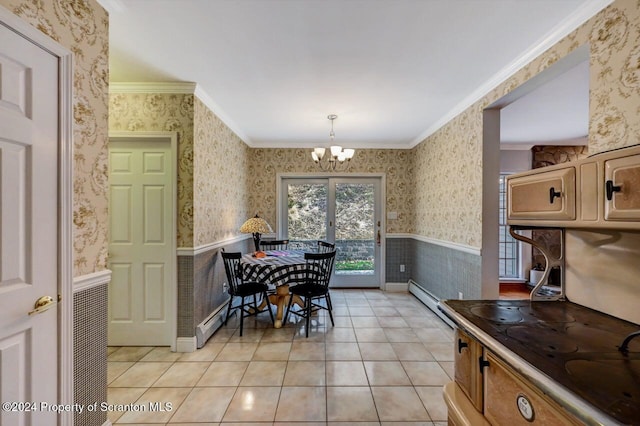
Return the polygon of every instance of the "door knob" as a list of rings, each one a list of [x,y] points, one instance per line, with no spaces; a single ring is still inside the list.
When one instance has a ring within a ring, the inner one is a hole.
[[[34,309],[27,314],[31,315],[38,314],[44,312],[54,306],[57,302],[50,296],[42,296],[36,301],[34,305]]]

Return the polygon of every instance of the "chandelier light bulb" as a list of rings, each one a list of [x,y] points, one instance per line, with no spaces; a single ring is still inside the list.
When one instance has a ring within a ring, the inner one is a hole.
[[[337,145],[334,145],[330,147],[331,154],[333,157],[337,157],[342,151],[342,147]]]

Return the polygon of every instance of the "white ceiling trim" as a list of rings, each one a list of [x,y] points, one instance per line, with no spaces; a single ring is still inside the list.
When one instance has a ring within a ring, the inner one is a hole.
[[[196,83],[184,82],[111,82],[109,86],[109,93],[143,93],[148,94],[159,93],[164,94],[168,93],[177,94],[194,94],[196,90]]]
[[[222,109],[204,90],[200,85],[196,85],[194,94],[228,127],[246,144],[250,147],[256,147],[254,143],[251,140],[240,128]]]
[[[413,148],[430,136],[450,121],[483,97],[500,84],[508,79],[523,67],[546,51],[615,0],[594,0],[583,6],[568,19],[562,22],[545,37],[497,73],[459,103],[409,144],[409,148]]]

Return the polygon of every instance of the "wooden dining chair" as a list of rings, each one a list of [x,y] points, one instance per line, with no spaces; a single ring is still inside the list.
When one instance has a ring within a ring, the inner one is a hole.
[[[283,321],[283,327],[288,320],[291,313],[306,319],[305,333],[307,338],[309,333],[310,320],[313,313],[319,310],[323,309],[328,311],[332,326],[334,326],[334,322],[332,314],[332,304],[329,289],[329,285],[333,269],[336,254],[335,250],[324,253],[304,253],[306,264],[305,271],[301,280],[292,282],[289,289],[292,297],[290,297],[285,317]],[[294,298],[293,296],[299,296],[303,302],[303,308],[297,312],[291,309]],[[317,303],[324,298],[326,304]]]
[[[239,252],[228,252],[220,251],[224,262],[226,275],[229,282],[229,289],[230,299],[224,324],[226,325],[232,310],[240,310],[240,337],[243,333],[243,321],[245,317],[256,315],[267,310],[273,324],[274,318],[268,302],[264,310],[259,310],[257,296],[261,295],[264,301],[268,298],[267,294],[268,288],[267,284],[251,281],[244,281],[242,275],[242,269],[240,261],[242,254]],[[233,306],[234,298],[240,298],[240,304]]]
[[[287,250],[289,242],[288,238],[283,240],[261,240],[260,242],[260,246],[261,250]]]
[[[317,251],[320,253],[324,253],[328,252],[336,250],[335,249],[335,244],[327,242],[328,241],[318,240],[317,243]]]

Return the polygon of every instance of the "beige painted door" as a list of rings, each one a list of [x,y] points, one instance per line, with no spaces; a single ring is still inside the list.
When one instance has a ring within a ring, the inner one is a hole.
[[[58,121],[58,58],[0,24],[0,279],[0,401],[11,404],[0,411],[0,425],[53,425],[57,423],[57,415],[40,403],[55,404],[58,400],[58,307],[56,303],[58,291]],[[30,315],[36,300],[43,296],[50,296],[53,300],[49,309]]]
[[[108,339],[109,345],[173,345],[174,323],[172,306],[175,302],[172,283],[176,259],[172,245],[174,216],[173,211],[173,192],[172,179],[174,167],[170,142],[158,139],[141,140],[133,139],[111,139],[109,152],[110,192],[110,225],[109,260],[112,278],[109,290],[109,322]]]

